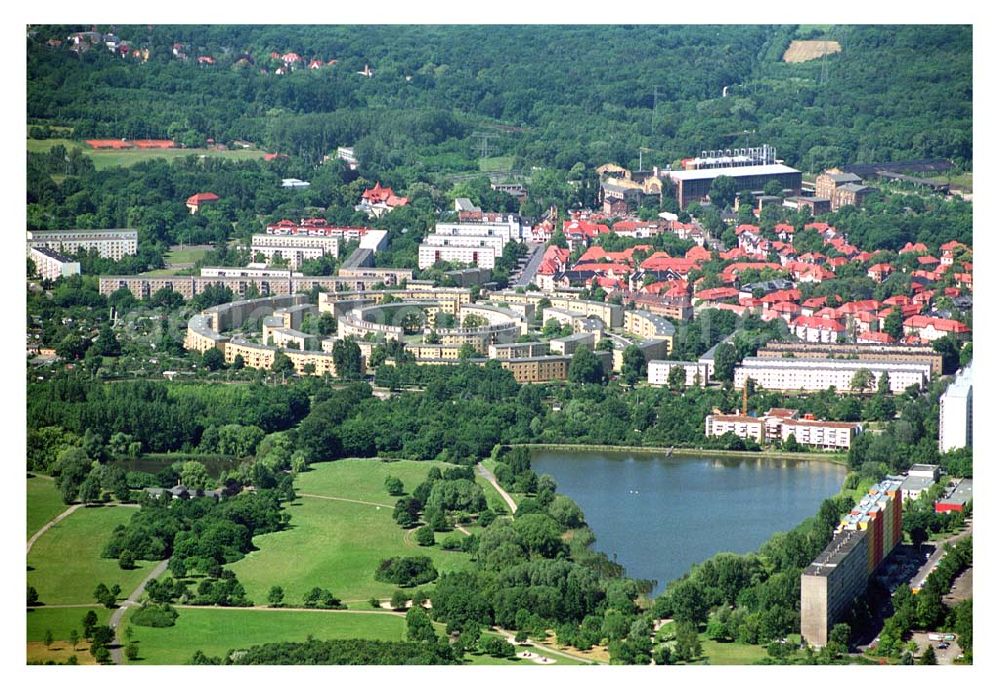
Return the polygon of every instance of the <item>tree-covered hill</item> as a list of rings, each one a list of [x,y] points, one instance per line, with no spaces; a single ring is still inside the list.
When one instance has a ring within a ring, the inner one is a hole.
[[[66,37],[85,26],[32,26],[28,41],[28,124],[72,126],[75,138],[170,137],[189,143],[243,139],[315,162],[339,145],[354,145],[366,175],[409,167],[410,182],[429,172],[477,169],[482,130],[496,134],[487,141],[495,156],[513,156],[515,168],[595,166],[610,160],[635,167],[642,146],[646,165],[664,164],[704,149],[744,145],[768,143],[787,161],[813,171],[835,164],[921,157],[948,157],[967,168],[971,163],[972,29],[966,26],[840,26],[822,30],[797,27],[737,26],[142,26],[108,27],[133,46],[151,48],[149,62],[116,57],[100,45],[79,55],[67,49]],[[785,64],[780,57],[792,38],[839,40],[843,52],[801,64]],[[283,63],[270,57],[294,51],[305,60],[338,61],[313,71],[303,67],[281,76],[274,70]],[[176,43],[190,58],[183,62],[172,54]],[[370,79],[358,74],[368,64],[375,73]],[[214,57],[215,64],[197,64],[202,55]],[[57,48],[46,44],[52,37],[65,42]]]

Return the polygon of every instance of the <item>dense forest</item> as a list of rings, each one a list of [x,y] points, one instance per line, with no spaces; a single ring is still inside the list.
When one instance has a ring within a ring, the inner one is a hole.
[[[78,138],[173,138],[193,144],[243,139],[315,162],[339,145],[354,145],[364,171],[377,174],[407,167],[407,174],[475,168],[476,132],[493,131],[487,144],[501,155],[514,155],[516,168],[594,166],[610,161],[636,166],[640,147],[651,148],[647,164],[663,165],[701,150],[745,144],[743,131],[754,131],[751,142],[773,144],[785,160],[813,171],[836,164],[944,156],[971,165],[971,26],[840,26],[828,28],[736,26],[108,26],[132,45],[151,49],[148,62],[118,59],[104,48],[77,54],[45,44],[90,26],[35,26],[28,38],[28,119],[31,124],[70,126]],[[825,58],[791,65],[780,58],[794,37],[840,41],[843,51]],[[271,51],[337,63],[277,76]],[[190,60],[176,60],[171,48],[179,42]],[[213,56],[215,64],[198,64],[194,57]],[[370,79],[358,74],[367,64],[374,72]]]

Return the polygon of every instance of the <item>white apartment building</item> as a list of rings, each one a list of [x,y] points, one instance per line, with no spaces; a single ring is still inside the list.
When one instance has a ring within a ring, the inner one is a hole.
[[[28,256],[34,262],[38,275],[44,280],[54,280],[59,277],[68,277],[80,273],[80,266],[79,262],[74,261],[64,255],[43,246],[30,247]]]
[[[505,243],[512,240],[519,242],[527,239],[530,235],[530,226],[523,225],[518,215],[503,215],[483,214],[483,221],[445,222],[436,224],[434,234],[457,236],[502,236]]]
[[[647,380],[650,385],[659,386],[667,385],[670,372],[674,367],[682,367],[685,371],[685,386],[705,386],[709,378],[709,370],[707,364],[696,362],[654,360],[647,363]]]
[[[453,262],[476,265],[481,268],[492,269],[495,265],[497,253],[493,247],[487,246],[429,245],[425,243],[420,245],[418,251],[418,268],[426,269],[439,262]]]
[[[745,440],[754,440],[761,444],[768,442],[787,440],[790,435],[794,435],[798,444],[825,449],[849,449],[855,436],[861,433],[862,427],[861,423],[821,421],[799,418],[796,410],[773,409],[761,417],[756,417],[741,415],[708,415],[705,420],[705,435],[718,437],[730,432]]]
[[[796,419],[782,419],[780,424],[781,436],[782,441],[786,440],[790,435],[794,435],[797,443],[825,449],[849,449],[853,438],[861,432],[862,428],[860,423],[841,422],[831,422]]]
[[[760,418],[741,415],[708,415],[705,419],[705,437],[717,436],[716,437],[731,433],[744,440],[752,440],[760,443],[764,443],[765,427],[764,418]]]
[[[288,269],[258,267],[254,266],[240,267],[210,266],[201,268],[200,276],[205,277],[218,277],[237,278],[241,277],[272,278],[287,278],[295,276],[302,276],[302,274],[292,272]]]
[[[137,254],[137,230],[113,229],[111,230],[27,230],[27,247],[42,247],[68,255],[75,255],[81,247],[86,251],[96,249],[100,257],[118,261],[127,255]]]
[[[942,395],[939,401],[939,452],[945,452],[954,449],[972,446],[973,406],[972,362],[968,366],[957,373],[954,381]]]
[[[293,235],[271,234],[254,234],[251,239],[251,251],[255,252],[258,248],[277,247],[286,247],[291,246],[302,249],[309,248],[318,248],[331,255],[338,256],[341,238],[337,236],[317,235]]]
[[[747,379],[753,379],[756,385],[769,390],[818,391],[833,387],[839,392],[851,391],[851,381],[857,371],[864,369],[870,371],[877,381],[883,372],[888,374],[889,386],[892,393],[902,393],[907,387],[916,384],[922,389],[931,375],[931,364],[858,360],[848,360],[825,358],[806,359],[792,358],[767,358],[751,357],[743,360],[742,364],[735,369],[734,386],[738,388],[743,386]]]

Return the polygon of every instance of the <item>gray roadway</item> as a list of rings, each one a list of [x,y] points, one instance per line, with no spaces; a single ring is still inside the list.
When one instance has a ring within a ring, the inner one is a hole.
[[[545,244],[537,244],[532,248],[533,252],[530,253],[528,262],[526,264],[524,269],[519,277],[513,284],[514,287],[521,286],[526,286],[533,282],[535,276],[540,265],[545,252]]]

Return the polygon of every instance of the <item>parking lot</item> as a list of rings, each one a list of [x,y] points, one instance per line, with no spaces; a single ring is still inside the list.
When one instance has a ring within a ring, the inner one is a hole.
[[[953,641],[947,642],[933,641],[934,649],[938,664],[943,665],[951,665],[958,656],[962,652],[957,642]],[[917,644],[918,649],[915,655],[915,659],[922,655],[927,647],[933,643],[929,640],[927,632],[914,632],[911,639]],[[938,648],[942,644],[948,646],[945,648]]]

